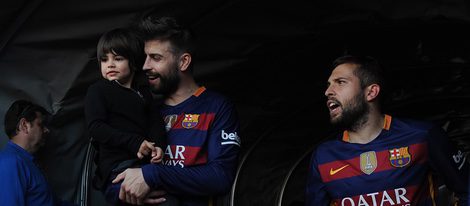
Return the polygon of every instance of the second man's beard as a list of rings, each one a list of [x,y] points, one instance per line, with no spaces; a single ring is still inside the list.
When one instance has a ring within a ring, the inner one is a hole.
[[[181,79],[178,74],[178,69],[177,65],[174,65],[171,69],[170,67],[170,72],[166,75],[161,75],[160,78],[160,85],[157,87],[152,87],[152,92],[155,94],[165,96],[165,97],[170,95],[176,91],[181,80]]]
[[[346,104],[342,111],[341,115],[336,119],[332,119],[331,122],[333,126],[337,127],[342,130],[355,131],[361,127],[367,120],[367,115],[370,110],[369,106],[365,100],[363,92],[355,96],[350,103]]]

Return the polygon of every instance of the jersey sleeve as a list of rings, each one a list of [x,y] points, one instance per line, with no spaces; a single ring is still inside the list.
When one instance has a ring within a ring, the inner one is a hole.
[[[102,88],[91,86],[88,90],[85,100],[85,116],[88,130],[89,134],[96,142],[113,147],[117,147],[121,148],[126,149],[134,154],[136,154],[144,138],[136,134],[129,133],[120,131],[117,129],[110,126],[107,122],[108,115],[107,110],[107,105],[104,96],[100,90]]]
[[[449,189],[455,193],[459,200],[459,205],[464,206],[469,205],[469,166],[466,154],[461,150],[457,149],[456,145],[451,143],[448,137],[442,129],[438,127],[435,127],[429,130],[429,139],[428,143],[429,151],[429,158],[431,166],[437,173],[439,178],[441,178]]]
[[[318,168],[318,164],[316,158],[316,151],[314,151],[311,158],[308,171],[307,182],[305,194],[306,206],[326,206],[330,205],[331,198],[329,196],[326,191],[325,185],[322,180]]]
[[[224,103],[217,112],[216,117],[210,130],[208,146],[208,160],[207,164],[188,167],[172,167],[159,164],[157,165],[153,164],[147,165],[142,168],[143,175],[146,182],[152,188],[162,187],[170,193],[186,195],[192,195],[205,196],[223,194],[228,192],[232,185],[235,176],[238,160],[238,156],[240,148],[240,140],[238,136],[239,128],[238,119],[233,105],[228,103]]]
[[[27,190],[27,181],[26,170],[25,166],[22,162],[22,160],[18,159],[13,156],[2,156],[0,159],[0,200],[2,201],[1,205],[9,205],[22,206],[26,205],[25,197]]]

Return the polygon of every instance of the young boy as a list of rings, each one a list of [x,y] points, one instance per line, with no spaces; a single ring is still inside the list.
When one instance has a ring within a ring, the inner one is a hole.
[[[128,29],[115,29],[104,33],[97,44],[97,55],[103,79],[90,86],[87,92],[85,103],[85,114],[89,134],[98,150],[95,160],[97,167],[93,182],[94,187],[103,192],[107,201],[115,205],[120,204],[118,197],[120,184],[112,184],[111,180],[124,169],[131,167],[138,167],[144,162],[152,158],[152,163],[160,163],[162,156],[162,149],[166,137],[163,120],[159,117],[152,118],[149,114],[158,114],[150,110],[158,108],[153,102],[151,93],[146,85],[138,81],[141,69],[145,59],[142,42]]]

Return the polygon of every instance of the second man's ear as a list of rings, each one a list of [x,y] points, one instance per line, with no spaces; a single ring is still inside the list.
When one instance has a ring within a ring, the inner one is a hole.
[[[28,133],[28,123],[25,118],[21,118],[18,123],[17,131],[23,131],[27,133]]]
[[[372,101],[376,99],[377,99],[378,96],[380,92],[380,85],[376,84],[372,84],[368,86],[367,86],[365,95],[366,95],[367,102],[368,101]]]
[[[191,54],[187,53],[183,53],[180,57],[179,62],[179,66],[181,71],[184,71],[188,69],[190,64],[192,60]]]

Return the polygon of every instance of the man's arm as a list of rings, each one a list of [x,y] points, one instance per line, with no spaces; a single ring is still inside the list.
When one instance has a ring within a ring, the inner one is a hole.
[[[442,178],[449,189],[455,193],[459,200],[459,205],[464,206],[469,205],[469,173],[469,166],[466,153],[465,155],[462,150],[458,150],[455,145],[450,142],[448,137],[442,129],[438,127],[434,127],[429,132],[430,137],[428,142],[429,150],[428,150],[431,167],[438,173],[438,178]]]
[[[178,194],[194,195],[203,196],[222,194],[226,193],[230,190],[235,174],[236,164],[212,162],[206,165],[186,168],[174,167],[170,167],[158,164],[145,165],[142,169],[144,178],[151,188],[157,188],[161,186],[167,191],[171,193]]]
[[[320,174],[318,170],[318,165],[316,159],[316,151],[314,151],[312,155],[308,172],[308,175],[306,189],[305,205],[308,206],[325,206],[329,205],[331,200],[330,199],[328,195],[326,190],[325,185],[322,180]]]
[[[159,180],[150,180],[158,183],[167,191],[171,193],[188,195],[207,196],[221,194],[228,192],[232,186],[233,177],[229,177],[217,171],[223,169],[207,165],[187,168],[170,167],[159,164],[151,164],[144,167],[152,167],[150,173]],[[128,169],[117,176],[113,183],[117,183],[123,179],[119,196],[121,200],[134,204],[140,204],[152,188],[156,188],[157,186],[147,183],[151,181],[144,178],[143,171],[146,169],[136,168]]]
[[[21,160],[19,160],[13,156],[0,156],[0,195],[1,205],[21,206],[25,206],[25,194],[27,186],[26,184],[25,167]]]

